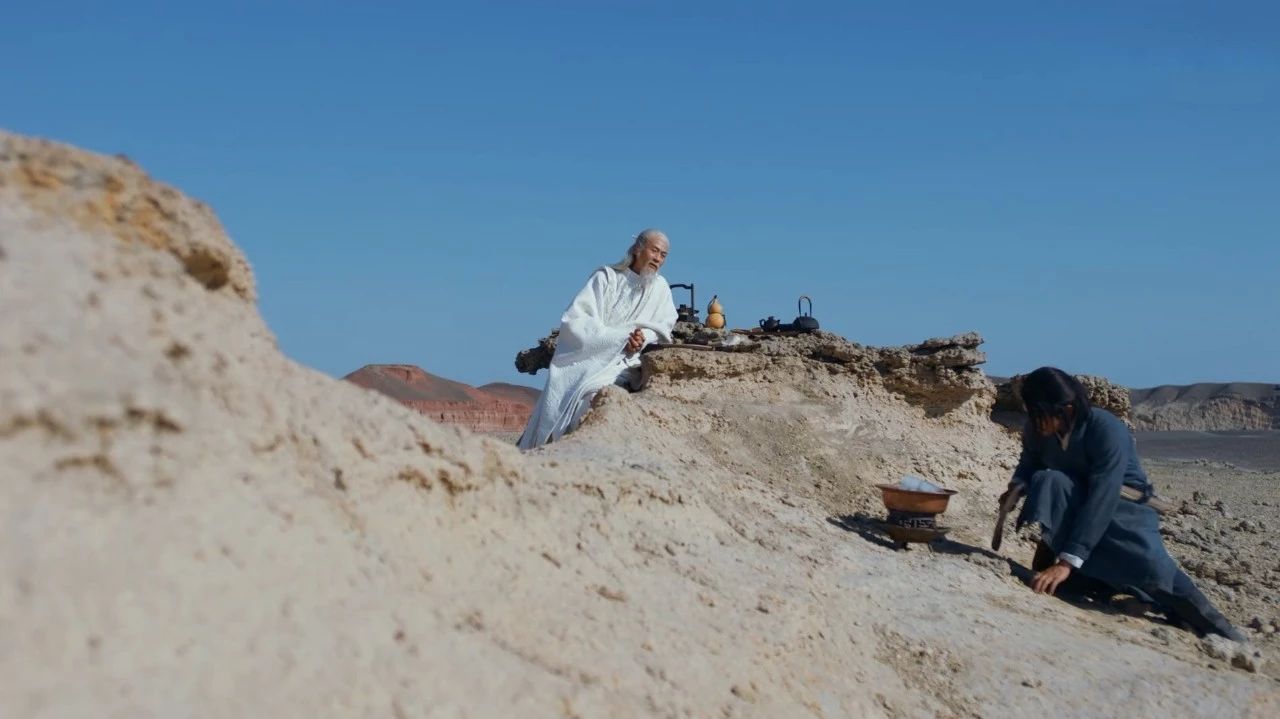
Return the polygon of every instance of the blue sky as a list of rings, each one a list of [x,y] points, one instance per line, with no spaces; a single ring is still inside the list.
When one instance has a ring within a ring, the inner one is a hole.
[[[544,381],[513,371],[513,355],[547,332],[593,268],[616,259],[639,228],[659,226],[672,237],[667,279],[698,284],[699,305],[719,293],[732,326],[751,326],[767,314],[793,318],[798,294],[811,295],[822,326],[865,344],[903,344],[975,328],[986,336],[992,374],[1010,374],[1048,363],[1137,386],[1202,381],[1280,381],[1280,130],[1280,7],[1273,3],[761,3],[751,2],[395,3],[66,3],[10,4],[0,34],[0,127],[132,157],[156,176],[211,204],[255,268],[264,315],[289,356],[338,377],[367,363],[404,362],[468,383]]]

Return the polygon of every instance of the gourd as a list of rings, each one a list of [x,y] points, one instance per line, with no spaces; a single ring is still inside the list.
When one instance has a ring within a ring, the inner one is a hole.
[[[723,308],[716,295],[712,299],[707,308],[707,318],[705,324],[706,328],[719,329],[725,327],[726,321],[723,312]]]

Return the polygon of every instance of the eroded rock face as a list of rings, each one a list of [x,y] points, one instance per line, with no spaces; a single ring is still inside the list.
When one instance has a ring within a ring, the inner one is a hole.
[[[672,332],[674,343],[679,344],[683,343],[708,345],[722,343],[730,334],[730,330],[723,328],[718,329],[706,327],[700,323],[681,321],[677,321],[673,327]]]
[[[539,371],[550,367],[551,360],[554,355],[558,339],[559,329],[555,329],[547,336],[539,340],[535,346],[518,352],[515,359],[515,366],[518,372],[530,374],[535,374]]]
[[[759,371],[781,360],[803,360],[836,372],[848,373],[866,382],[875,382],[935,415],[944,414],[976,397],[993,396],[993,387],[979,368],[986,358],[979,348],[982,337],[973,331],[949,338],[937,338],[915,345],[881,348],[863,346],[829,332],[818,331],[804,334],[753,335],[750,340],[718,351],[681,351],[677,349],[646,352],[642,358],[647,377],[701,378],[732,377]]]
[[[1089,375],[1075,375],[1088,392],[1089,400],[1094,406],[1108,411],[1127,422],[1130,420],[1130,407],[1129,390],[1102,377]],[[999,412],[1005,412],[1026,418],[1020,393],[1020,389],[1026,375],[1018,375],[996,385],[996,400],[994,409]]]
[[[557,345],[559,329],[555,329],[546,336],[540,339],[535,346],[518,352],[515,358],[516,370],[522,373],[533,374],[549,367]],[[698,323],[679,321],[673,326],[672,335],[675,344],[700,344],[704,345],[722,342],[729,334],[729,330],[708,328]]]
[[[843,367],[847,371],[865,379],[882,382],[884,386],[936,414],[946,413],[976,396],[992,393],[992,387],[980,368],[987,358],[979,348],[983,341],[977,332],[969,332],[946,338],[936,338],[914,345],[880,348],[861,345],[829,332],[735,335],[725,330],[715,330],[688,323],[677,323],[673,333],[676,344],[715,346],[738,355],[754,354],[769,357],[795,357]],[[674,357],[660,357],[649,362],[649,374],[668,373],[674,376],[712,376],[705,373],[720,371],[736,374],[767,364],[745,359],[727,360],[681,354]],[[533,374],[550,365],[557,333],[553,332],[535,347],[521,351],[516,358],[517,370]],[[738,345],[725,344],[731,338],[741,340]],[[664,352],[646,352],[646,357]]]
[[[978,366],[986,362],[986,355],[978,349],[983,340],[977,332],[969,332],[949,338],[934,338],[918,345],[880,350],[881,358],[877,365],[888,388],[940,412],[958,406],[976,395],[991,393],[992,386]]]
[[[189,275],[210,290],[228,290],[251,304],[256,299],[253,278],[245,256],[227,239],[216,217],[206,205],[191,199],[171,187],[153,180],[128,159],[88,153],[57,143],[0,132],[0,189],[21,200],[25,208],[47,221],[72,222],[80,231],[105,233],[124,243],[136,243],[167,252],[177,259]],[[117,272],[129,272],[129,267],[116,267]]]
[[[424,687],[422,696],[484,691],[460,674],[438,682],[429,659],[389,662],[373,675],[335,658],[403,655],[406,646],[434,636],[488,666],[503,666],[503,652],[449,633],[451,624],[408,609],[426,604],[451,615],[447,601],[427,599],[433,582],[422,557],[462,539],[476,522],[466,511],[469,495],[512,479],[516,450],[428,420],[389,400],[295,364],[281,356],[254,306],[250,268],[204,206],[156,182],[125,161],[0,132],[0,468],[0,504],[6,516],[0,563],[1,716],[84,715],[158,716],[167,714],[304,716],[334,710],[358,715],[384,713],[395,700],[410,713],[427,712],[417,698],[393,698],[396,682]]]

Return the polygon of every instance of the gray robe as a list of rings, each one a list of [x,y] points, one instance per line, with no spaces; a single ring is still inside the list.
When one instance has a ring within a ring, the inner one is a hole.
[[[1056,553],[1073,555],[1083,560],[1080,572],[1118,588],[1132,587],[1144,591],[1170,591],[1178,568],[1164,547],[1159,533],[1158,514],[1150,506],[1120,499],[1121,485],[1129,485],[1150,496],[1152,488],[1139,462],[1134,441],[1125,424],[1104,409],[1092,408],[1087,417],[1077,423],[1064,449],[1057,436],[1041,437],[1030,424],[1024,428],[1022,454],[1013,478],[1027,483],[1027,498],[1018,520],[1018,526],[1034,521],[1042,526],[1041,540]]]

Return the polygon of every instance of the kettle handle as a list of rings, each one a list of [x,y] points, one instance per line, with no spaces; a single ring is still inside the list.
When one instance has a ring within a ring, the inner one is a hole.
[[[801,316],[812,316],[812,299],[806,295],[801,295],[798,301],[798,311]],[[809,310],[807,314],[803,311],[803,303],[806,299],[809,304]]]

